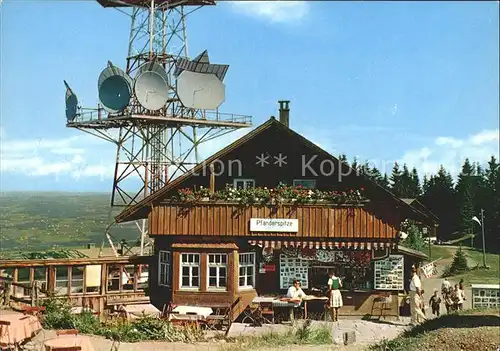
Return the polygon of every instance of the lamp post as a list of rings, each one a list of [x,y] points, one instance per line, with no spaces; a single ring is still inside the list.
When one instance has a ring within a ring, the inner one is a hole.
[[[485,246],[484,227],[484,211],[485,210],[481,209],[481,221],[475,216],[471,219],[476,222],[481,226],[482,234],[482,238],[483,256],[483,267],[486,268],[487,268],[486,264],[485,251]]]

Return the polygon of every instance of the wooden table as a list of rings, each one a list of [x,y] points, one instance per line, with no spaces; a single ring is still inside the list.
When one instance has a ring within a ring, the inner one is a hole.
[[[55,348],[67,347],[80,346],[82,351],[94,351],[93,347],[89,338],[85,336],[80,335],[76,336],[72,335],[59,336],[55,338],[49,339],[44,342],[44,346],[46,351],[50,351]]]
[[[34,336],[42,327],[40,322],[37,317],[13,311],[0,311],[0,321],[4,322],[0,327],[0,343],[2,346],[17,345],[25,340]]]

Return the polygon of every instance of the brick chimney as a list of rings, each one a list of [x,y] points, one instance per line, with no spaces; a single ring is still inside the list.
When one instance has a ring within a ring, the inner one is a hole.
[[[285,125],[285,126],[289,127],[289,114],[290,110],[289,109],[289,105],[290,101],[286,100],[282,100],[284,101],[278,101],[279,105],[280,103],[279,116],[279,121]]]

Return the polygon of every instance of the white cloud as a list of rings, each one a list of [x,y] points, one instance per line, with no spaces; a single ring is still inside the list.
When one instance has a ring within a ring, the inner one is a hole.
[[[54,139],[9,139],[5,137],[5,132],[3,132],[1,137],[0,154],[0,171],[5,174],[21,174],[36,177],[53,175],[57,177],[64,175],[68,175],[74,178],[78,178],[80,174],[91,176],[96,172],[88,171],[94,169],[97,158],[106,154],[96,153],[96,144],[89,142],[93,138],[87,135],[83,135],[66,138]],[[112,151],[114,147],[111,143],[100,141],[97,145],[100,149]],[[87,149],[88,144],[92,145],[92,149]]]
[[[410,167],[414,166],[421,172],[428,175],[436,173],[441,165],[442,165],[455,176],[459,174],[465,158],[469,158],[470,162],[475,162],[486,163],[492,155],[499,158],[499,135],[500,131],[496,129],[482,131],[463,139],[451,137],[439,137],[435,139],[433,145],[414,150],[407,151],[399,162],[405,163]]]
[[[1,130],[2,134],[0,141],[0,171],[5,175],[25,175],[33,177],[54,176],[56,181],[63,177],[68,177],[75,180],[83,178],[96,178],[100,180],[106,179],[110,180],[114,178],[116,149],[115,145],[107,141],[85,134],[67,138],[53,139],[12,139],[5,138],[5,131]],[[201,144],[199,148],[199,155],[203,160],[250,131],[249,127],[222,136]],[[144,176],[144,167],[139,167],[135,172],[132,167],[122,163],[118,170],[118,174],[131,174],[125,182],[136,188],[141,176]],[[121,162],[127,162],[125,152],[121,157]],[[182,147],[186,149],[190,146],[183,142]],[[138,152],[138,147],[136,143],[134,153]],[[188,158],[194,161],[194,153]],[[176,176],[183,174],[177,171]],[[175,147],[179,146],[176,139]]]
[[[254,17],[258,17],[277,23],[281,23],[299,21],[307,15],[309,11],[309,4],[305,1],[285,1],[275,0],[273,1],[231,1],[230,4],[235,11],[241,13]]]

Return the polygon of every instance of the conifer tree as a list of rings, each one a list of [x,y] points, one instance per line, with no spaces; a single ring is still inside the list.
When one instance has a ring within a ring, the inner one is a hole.
[[[456,187],[457,200],[457,204],[459,207],[458,230],[458,234],[470,234],[474,232],[474,225],[471,219],[475,214],[475,208],[474,204],[477,193],[475,168],[470,162],[468,158],[466,158],[462,167],[461,173],[458,175],[458,179]]]
[[[411,194],[410,194],[412,198],[417,198],[421,196],[422,194],[419,177],[417,169],[414,167],[412,168],[411,177]]]
[[[403,197],[400,195],[403,193],[402,174],[399,168],[399,163],[395,162],[392,170],[390,178],[391,190],[394,195],[399,197]]]
[[[442,165],[436,175],[432,175],[427,183],[427,188],[422,197],[422,201],[425,206],[439,218],[438,238],[443,241],[450,240],[457,227],[457,223],[456,218],[458,217],[457,212],[453,179],[450,173],[445,170]]]

